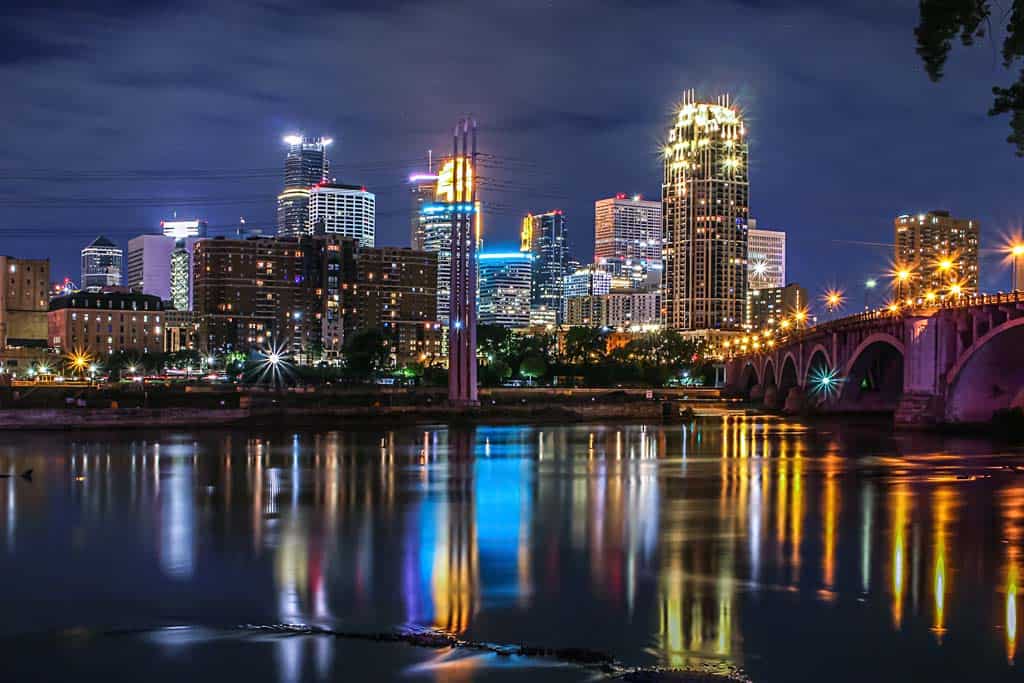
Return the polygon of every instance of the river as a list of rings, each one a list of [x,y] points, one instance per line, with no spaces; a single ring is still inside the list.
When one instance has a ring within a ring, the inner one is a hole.
[[[430,425],[292,432],[278,428],[114,433],[5,433],[0,440],[0,473],[33,475],[0,479],[0,652],[5,680],[274,680],[595,681],[595,672],[549,658],[507,657],[469,648],[437,649],[316,634],[292,635],[254,627],[300,623],[353,634],[432,629],[492,643],[586,648],[610,654],[623,666],[740,667],[756,683],[792,681],[1020,680],[1021,575],[1024,570],[1024,450],[977,439],[895,431],[877,422],[808,424],[775,418],[733,416],[685,424],[453,427]]]

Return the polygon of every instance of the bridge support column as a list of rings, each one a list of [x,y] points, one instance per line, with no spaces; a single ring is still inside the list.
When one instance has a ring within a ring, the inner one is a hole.
[[[803,388],[797,386],[790,389],[786,397],[783,412],[787,414],[797,414],[803,412],[806,406],[806,396]]]
[[[755,402],[760,401],[764,398],[765,392],[765,387],[761,384],[755,384],[751,389],[749,397],[750,400]]]
[[[763,401],[764,407],[771,409],[778,408],[778,389],[773,385],[767,385],[764,389]]]
[[[938,316],[928,317],[909,317],[903,320],[905,345],[904,361],[903,392],[895,413],[896,425],[909,426],[935,424],[944,418],[944,404],[941,387],[942,381],[938,364],[941,320]]]

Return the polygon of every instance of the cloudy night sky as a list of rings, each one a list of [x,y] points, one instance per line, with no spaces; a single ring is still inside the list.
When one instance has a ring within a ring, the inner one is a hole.
[[[683,90],[694,87],[703,98],[730,92],[746,114],[751,138],[751,211],[760,226],[788,231],[790,278],[818,294],[828,285],[843,285],[855,297],[865,277],[882,273],[891,257],[890,243],[894,215],[939,208],[982,221],[982,248],[994,248],[1024,220],[1024,160],[1014,157],[1006,118],[989,118],[990,88],[1012,81],[990,40],[971,49],[955,48],[943,83],[930,83],[914,50],[917,1],[571,0],[496,2],[369,0],[330,3],[133,1],[56,4],[7,0],[0,9],[0,81],[4,143],[0,148],[0,230],[7,255],[52,258],[54,277],[79,277],[78,250],[101,232],[125,247],[130,236],[156,231],[161,217],[207,218],[213,234],[230,234],[239,218],[273,233],[287,132],[333,136],[332,173],[340,182],[364,184],[377,194],[377,244],[409,244],[409,205],[404,178],[425,167],[427,150],[448,151],[454,120],[468,111],[480,121],[479,149],[500,159],[485,171],[502,189],[485,191],[485,247],[515,244],[520,214],[561,208],[567,212],[575,256],[592,260],[594,199],[620,192],[660,196],[660,145]],[[982,288],[1007,288],[1010,276],[994,252],[982,255]]]

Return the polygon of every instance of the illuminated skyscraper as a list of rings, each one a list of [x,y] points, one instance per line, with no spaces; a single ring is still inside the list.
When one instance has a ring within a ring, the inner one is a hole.
[[[530,253],[501,253],[479,254],[480,324],[497,325],[512,328],[527,327],[530,323],[531,282],[532,276],[531,263],[532,257]]]
[[[437,318],[446,325],[449,320],[451,268],[451,243],[453,212],[456,203],[455,196],[455,185],[456,173],[462,174],[463,161],[460,157],[458,166],[453,158],[447,158],[442,163],[437,177],[433,202],[420,203],[417,242],[422,250],[438,254],[437,279]],[[472,211],[474,218],[474,231],[476,235],[478,249],[481,242],[482,218],[478,201]],[[473,174],[470,164],[465,165],[468,181],[468,192],[472,193]]]
[[[326,149],[334,141],[329,138],[308,138],[298,135],[285,136],[284,141],[288,146],[284,170],[284,189],[278,197],[277,216],[277,236],[298,236],[311,234],[312,228],[309,222],[308,203],[311,186],[328,180],[329,165]]]
[[[747,259],[748,263],[748,289],[782,288],[786,283],[786,232],[778,231],[755,229],[755,220],[751,218],[749,222]]]
[[[644,200],[641,195],[627,196],[621,193],[613,197],[595,201],[595,263],[604,266],[615,276],[629,277],[632,287],[658,288],[661,283],[662,257],[662,207],[660,202]]]
[[[564,212],[558,209],[542,214],[529,214],[523,218],[521,232],[521,250],[533,254],[533,270],[531,304],[534,308],[542,308],[555,311],[557,321],[561,323],[563,312],[563,279],[569,272],[569,245]]]
[[[424,232],[422,207],[426,204],[434,202],[436,197],[438,175],[429,172],[427,173],[416,173],[409,176],[411,208],[410,243],[414,250],[424,250]]]
[[[375,247],[375,195],[361,186],[324,183],[318,183],[311,188],[309,198],[309,223],[314,234],[319,235],[338,235],[355,239],[364,247]]]
[[[161,229],[163,235],[177,239],[193,237],[206,237],[208,224],[205,220],[196,219],[190,220],[183,220],[173,219],[161,221]]]
[[[724,95],[714,103],[697,102],[692,91],[688,91],[669,134],[664,150],[663,208],[664,212],[664,265],[663,298],[664,321],[667,327],[678,330],[741,330],[746,306],[748,226],[748,144],[742,114]]]
[[[83,289],[91,287],[120,286],[122,277],[123,254],[121,249],[105,236],[100,236],[81,251],[81,285]]]
[[[910,282],[900,294],[912,297],[922,297],[931,292],[940,295],[948,293],[950,286],[956,284],[963,293],[978,291],[979,275],[978,255],[980,226],[976,220],[951,217],[949,211],[935,210],[913,216],[904,214],[895,218],[895,264],[912,272]]]

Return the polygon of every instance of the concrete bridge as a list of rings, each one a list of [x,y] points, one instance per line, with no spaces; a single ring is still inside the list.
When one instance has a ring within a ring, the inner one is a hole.
[[[935,304],[922,302],[895,311],[881,310],[862,313],[783,335],[754,338],[734,343],[726,360],[726,386],[733,391],[771,407],[796,412],[808,407],[828,412],[857,411],[892,411],[898,424],[979,423],[989,422],[997,410],[1024,406],[1024,292],[1018,291],[1008,294],[978,295]]]

